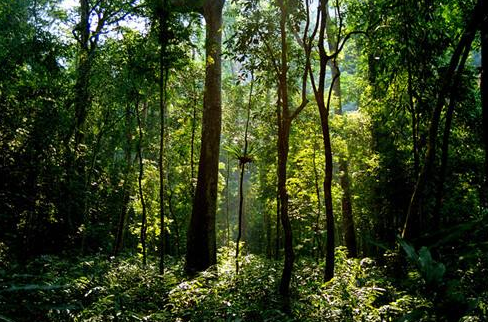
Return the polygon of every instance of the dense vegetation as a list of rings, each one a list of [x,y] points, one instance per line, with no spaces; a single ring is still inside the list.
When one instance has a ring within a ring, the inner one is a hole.
[[[0,321],[488,321],[488,79],[488,5],[486,0],[271,0],[15,0],[0,2],[0,271]]]

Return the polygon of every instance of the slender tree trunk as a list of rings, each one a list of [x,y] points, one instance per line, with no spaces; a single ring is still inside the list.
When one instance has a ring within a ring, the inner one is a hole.
[[[329,114],[332,91],[334,84],[338,77],[338,74],[333,78],[329,89],[327,101],[325,103],[325,83],[326,69],[331,57],[326,54],[325,47],[326,27],[328,23],[328,0],[319,0],[320,20],[316,25],[320,25],[318,43],[319,59],[319,69],[318,86],[316,85],[313,73],[311,67],[309,67],[311,81],[320,116],[322,131],[325,159],[324,197],[325,201],[327,235],[326,256],[326,263],[324,275],[324,280],[327,281],[333,278],[334,272],[335,242],[335,233],[331,186],[333,169],[329,124]]]
[[[179,224],[175,213],[174,211],[173,202],[174,191],[170,188],[169,191],[168,202],[169,210],[169,214],[173,220],[173,223],[175,234],[176,241],[175,239],[176,247],[176,254],[179,258],[180,252],[180,247],[181,243],[180,232]]]
[[[74,89],[74,108],[75,112],[73,130],[70,134],[67,141],[69,143],[74,136],[74,142],[73,149],[69,148],[69,153],[66,163],[66,172],[67,198],[66,220],[71,234],[74,234],[82,223],[86,222],[84,204],[86,191],[85,164],[84,156],[85,150],[84,148],[86,120],[90,103],[89,84],[92,62],[90,47],[89,13],[90,9],[88,0],[80,0],[80,5],[79,9],[80,19],[76,29],[78,49],[76,79]],[[82,253],[83,245],[80,245]]]
[[[288,51],[287,38],[288,4],[287,0],[278,0],[277,4],[280,10],[280,20],[281,56],[280,67],[276,66],[278,79],[278,167],[277,171],[278,175],[278,190],[280,206],[280,215],[284,236],[284,249],[285,257],[283,270],[279,288],[279,291],[283,298],[283,308],[286,313],[290,313],[290,284],[295,256],[293,248],[293,235],[292,228],[288,212],[288,194],[286,185],[287,173],[287,164],[289,149],[289,139],[291,126],[292,122],[308,103],[306,96],[307,76],[310,65],[310,51],[305,48],[305,56],[306,60],[302,82],[302,102],[293,112],[290,108],[288,89]],[[304,33],[304,40],[307,36],[309,25],[309,20],[307,17]]]
[[[197,110],[197,102],[196,97],[193,102],[192,124],[191,136],[191,140],[190,163],[191,175],[191,179],[190,181],[192,194],[194,193],[195,187],[194,183],[195,179],[195,163],[194,159],[195,149],[196,124]]]
[[[227,167],[226,182],[226,244],[228,247],[230,240],[230,217],[229,219],[230,213],[230,187],[229,183],[230,179],[230,159],[229,152],[227,152],[227,162],[226,169]]]
[[[290,124],[288,120],[282,120],[279,138],[279,142],[280,144],[278,152],[278,186],[280,205],[280,217],[283,228],[284,236],[284,243],[285,259],[283,271],[280,284],[280,294],[284,296],[286,300],[289,296],[289,288],[294,260],[294,253],[292,243],[292,231],[291,224],[288,213],[288,194],[286,185],[287,171],[287,164],[289,148],[289,138]]]
[[[410,62],[408,62],[408,89],[409,105],[409,109],[411,114],[412,134],[412,151],[414,159],[414,174],[418,177],[420,166],[420,160],[418,144],[418,126],[419,126],[417,118],[417,110],[413,98],[414,93],[413,92],[413,86],[412,73],[411,69]]]
[[[485,149],[485,163],[484,168],[485,174],[482,202],[482,206],[486,209],[488,209],[488,19],[487,15],[488,9],[488,0],[482,0],[482,12],[485,12],[481,29],[481,47],[482,63],[481,84],[482,116],[483,138]]]
[[[243,184],[245,168],[245,163],[240,164],[240,168],[241,166],[239,185],[239,203],[238,224],[238,233],[236,241],[236,250],[235,257],[236,271],[236,275],[239,274],[239,247],[240,241],[242,234],[243,209],[243,203],[244,197],[243,192]]]
[[[352,205],[350,189],[350,181],[348,169],[348,162],[343,156],[339,156],[339,170],[340,174],[339,179],[343,193],[341,202],[342,208],[342,223],[346,248],[347,248],[349,257],[357,257],[357,250],[355,230],[354,220],[352,210]],[[336,115],[342,115],[341,89],[340,82],[340,71],[336,60],[335,59],[330,62],[332,72],[332,79],[336,79],[332,87],[332,91],[337,101],[335,111]],[[330,32],[328,36],[330,47],[337,50],[337,46],[329,39],[334,39]]]
[[[348,162],[343,156],[339,156],[339,170],[340,174],[339,179],[341,188],[343,192],[341,203],[342,209],[342,225],[345,243],[349,257],[357,257],[357,248],[354,222],[350,189],[350,181],[348,167]],[[335,113],[337,115],[343,115],[340,74],[339,66],[336,58],[329,60],[328,61],[331,71],[331,76],[334,81],[331,86],[332,92],[336,100]],[[330,19],[326,19],[326,30],[329,49],[335,52],[339,51],[337,40],[340,35],[335,35],[332,26]]]
[[[281,207],[279,191],[277,188],[276,195],[276,226],[275,251],[275,260],[279,260],[280,250],[280,217],[281,219],[280,212]],[[278,187],[278,182],[277,185]]]
[[[285,256],[284,265],[279,290],[280,294],[284,297],[284,306],[285,312],[289,310],[290,283],[295,255],[292,243],[292,229],[288,211],[288,194],[286,185],[287,171],[287,164],[289,148],[289,138],[291,123],[291,119],[289,114],[288,87],[287,70],[288,72],[287,41],[286,25],[287,23],[287,4],[284,0],[280,0],[279,3],[281,15],[280,18],[281,44],[281,61],[279,82],[279,86],[281,102],[281,109],[279,118],[278,141],[278,188],[280,204],[280,212],[284,235],[284,246]]]
[[[236,253],[235,257],[236,265],[236,276],[239,272],[239,246],[242,233],[243,219],[243,212],[244,192],[243,185],[245,170],[246,163],[251,162],[251,161],[248,157],[248,133],[252,100],[254,80],[253,74],[251,71],[251,83],[250,88],[246,122],[244,138],[244,145],[243,154],[239,161],[241,168],[239,186],[239,204],[238,227],[238,234],[236,242]]]
[[[264,216],[264,221],[266,232],[266,258],[268,259],[272,259],[272,233],[271,218],[270,213],[266,210],[265,209]]]
[[[278,185],[279,179],[279,172],[277,171],[276,184],[277,188],[276,193],[276,227],[275,250],[275,260],[279,260],[281,246],[280,245],[280,220],[281,216],[280,213],[281,209],[280,194]],[[277,154],[279,154],[280,136],[281,118],[280,103],[281,97],[280,93],[278,93],[277,120],[278,133],[277,138]],[[279,162],[279,155],[277,158],[277,162]],[[279,168],[279,163],[277,163],[277,169]]]
[[[160,71],[159,90],[160,98],[159,103],[160,111],[160,141],[158,166],[160,183],[159,184],[159,201],[160,223],[159,250],[160,254],[159,267],[159,273],[164,274],[164,257],[165,249],[164,251],[165,227],[164,222],[165,218],[164,195],[164,153],[165,131],[165,119],[166,109],[167,87],[168,74],[167,61],[167,21],[168,17],[167,6],[167,0],[163,0],[161,11],[159,15],[160,33]]]
[[[444,187],[444,183],[446,178],[449,149],[449,140],[451,127],[457,95],[458,88],[461,80],[461,75],[458,71],[455,75],[449,102],[445,117],[445,121],[441,152],[441,161],[436,191],[436,195],[435,206],[433,212],[433,229],[436,230],[440,227],[440,213],[443,205]],[[464,69],[465,64],[470,52],[470,48],[466,47],[460,62],[458,69],[462,72]]]
[[[335,232],[333,211],[331,187],[332,183],[332,157],[329,126],[328,121],[328,114],[323,112],[321,112],[324,149],[325,149],[325,159],[326,157],[325,166],[324,193],[325,200],[326,216],[327,237],[326,254],[326,263],[324,277],[325,281],[328,281],[333,278],[334,274],[335,241]],[[323,109],[319,105],[319,108]]]
[[[140,239],[142,247],[143,262],[143,266],[146,266],[147,261],[146,258],[146,231],[147,227],[146,207],[143,190],[142,182],[144,173],[143,164],[142,148],[143,138],[141,119],[140,114],[139,108],[139,104],[137,101],[136,106],[136,114],[138,127],[139,137],[137,149],[138,154],[139,166],[138,184],[140,203],[141,201],[142,213],[141,226]]]
[[[75,97],[74,101],[75,109],[74,146],[76,157],[77,160],[82,154],[81,147],[84,142],[85,134],[85,123],[90,102],[89,101],[89,80],[92,62],[90,51],[90,38],[89,13],[90,9],[88,0],[80,0],[80,21],[78,25],[78,44],[79,44],[77,77],[75,87]]]
[[[221,126],[221,64],[222,16],[223,0],[207,1],[203,5],[204,16],[206,21],[206,70],[203,114],[202,119],[202,133],[198,177],[192,213],[187,238],[186,270],[190,274],[207,269],[216,263],[216,236],[215,221],[217,202],[218,169]]]
[[[317,213],[316,220],[314,226],[314,239],[317,246],[316,257],[317,262],[323,255],[323,250],[321,241],[320,230],[320,221],[322,205],[321,204],[321,199],[319,183],[319,179],[318,172],[316,164],[316,147],[314,141],[313,146],[313,157],[312,162],[313,160],[314,181],[315,191],[317,199],[317,208],[316,215]]]
[[[130,176],[132,169],[132,156],[131,158],[132,150],[132,120],[130,108],[130,104],[127,104],[125,115],[126,139],[125,152],[126,166],[124,179],[123,192],[123,198],[120,216],[117,227],[116,239],[114,245],[113,256],[117,256],[122,248],[123,244],[125,228],[128,212],[128,207],[130,200]]]
[[[424,164],[421,170],[411,198],[402,233],[403,238],[413,239],[419,236],[421,232],[420,219],[421,215],[420,210],[423,200],[425,192],[425,186],[429,180],[435,159],[437,137],[441,114],[444,106],[445,99],[452,89],[452,77],[456,71],[462,74],[462,70],[457,69],[461,56],[465,49],[470,47],[474,39],[475,34],[481,21],[482,13],[480,6],[482,0],[479,0],[473,12],[466,28],[452,56],[447,70],[442,82],[437,102],[431,117],[429,129],[429,135]]]

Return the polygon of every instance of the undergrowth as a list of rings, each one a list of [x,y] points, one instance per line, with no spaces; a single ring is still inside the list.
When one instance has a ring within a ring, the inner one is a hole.
[[[432,310],[435,306],[424,293],[406,288],[399,290],[375,262],[368,258],[360,260],[347,258],[343,249],[338,248],[336,258],[336,277],[329,282],[323,283],[323,265],[317,265],[313,260],[301,260],[296,264],[292,284],[291,315],[282,314],[281,305],[282,301],[277,292],[281,271],[281,263],[253,255],[243,256],[240,274],[235,276],[233,247],[219,249],[219,265],[192,278],[185,277],[182,260],[167,258],[165,275],[158,274],[156,259],[152,259],[146,267],[142,267],[139,259],[132,256],[124,258],[108,258],[101,256],[85,257],[76,261],[52,256],[42,256],[25,266],[10,264],[0,270],[0,321],[198,321],[412,321],[435,321],[436,317]],[[419,281],[411,280],[411,286]],[[482,321],[474,319],[466,321]]]

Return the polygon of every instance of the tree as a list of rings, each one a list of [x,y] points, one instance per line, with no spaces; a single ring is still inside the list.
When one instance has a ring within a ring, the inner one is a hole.
[[[84,233],[89,222],[88,213],[88,201],[85,157],[86,153],[85,137],[87,132],[86,123],[91,104],[90,91],[90,80],[94,61],[100,37],[105,31],[106,27],[124,19],[130,12],[136,0],[98,2],[92,5],[89,0],[79,0],[79,22],[73,29],[72,33],[78,45],[77,61],[73,103],[75,112],[72,132],[66,138],[66,146],[70,147],[70,139],[74,138],[72,149],[68,148],[69,152],[65,165],[67,174],[66,179],[68,198],[71,199],[66,210],[67,222],[72,231],[78,229],[78,225],[82,224]],[[86,235],[83,233],[81,244],[81,251],[83,252]]]
[[[488,10],[488,1],[482,0],[482,7],[481,11],[485,13],[485,15],[481,24],[481,53],[482,57],[481,76],[481,84],[482,108],[482,112],[483,138],[485,150],[485,162],[484,169],[485,173],[484,188],[484,205],[485,209],[488,209],[488,26],[486,13]]]
[[[448,68],[445,73],[444,78],[439,91],[439,96],[431,116],[425,160],[419,175],[411,198],[402,233],[402,237],[407,238],[414,238],[419,236],[422,228],[420,225],[420,209],[421,205],[424,200],[425,186],[430,181],[430,174],[434,163],[436,152],[436,144],[441,114],[444,106],[445,100],[453,91],[453,81],[455,73],[462,73],[464,66],[462,55],[467,51],[469,52],[476,33],[483,20],[483,16],[481,13],[481,0],[480,0],[474,8],[467,25],[451,57]]]
[[[239,161],[240,170],[239,185],[239,199],[238,222],[238,234],[236,242],[236,252],[235,256],[236,262],[236,274],[240,273],[239,272],[239,248],[240,242],[242,235],[242,230],[244,211],[243,207],[244,197],[244,193],[243,184],[244,180],[245,168],[246,164],[252,162],[252,156],[250,155],[248,137],[249,123],[250,119],[252,102],[253,92],[254,78],[253,71],[251,71],[251,77],[250,84],[249,97],[247,109],[247,113],[245,130],[244,137],[244,146],[241,155],[240,151],[236,151],[236,156]]]
[[[353,257],[357,257],[357,248],[355,230],[352,207],[348,161],[344,156],[339,155],[339,169],[340,175],[339,179],[343,194],[341,203],[342,209],[342,227],[344,234],[344,238],[345,244],[348,250],[348,256]],[[333,95],[336,100],[335,115],[343,116],[341,94],[341,81],[338,61],[337,57],[328,61],[331,69],[331,78],[333,81],[331,88]],[[336,36],[341,37],[337,35],[332,25],[332,21],[329,19],[326,25],[327,41],[328,39],[329,50],[337,52],[338,50],[338,45]]]
[[[189,274],[204,270],[216,263],[216,240],[215,223],[217,195],[219,150],[221,126],[221,44],[222,12],[224,0],[208,0],[203,3],[202,12],[206,22],[206,39],[205,43],[206,53],[206,67],[205,84],[200,157],[199,161],[197,185],[195,191],[192,213],[187,238],[186,270]]]

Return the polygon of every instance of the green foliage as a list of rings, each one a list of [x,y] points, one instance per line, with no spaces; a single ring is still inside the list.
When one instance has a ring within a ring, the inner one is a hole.
[[[292,315],[288,316],[281,312],[281,300],[277,292],[280,270],[279,262],[270,261],[254,255],[243,256],[241,270],[237,277],[234,273],[234,244],[219,250],[218,265],[190,279],[184,275],[182,262],[168,257],[165,274],[159,275],[156,263],[151,260],[144,269],[138,260],[132,257],[121,259],[98,257],[87,257],[75,262],[52,256],[43,256],[29,263],[26,267],[12,266],[6,271],[0,271],[0,307],[3,318],[18,321],[29,321],[33,319],[48,321],[209,321],[374,321],[395,320],[420,306],[431,306],[425,300],[405,293],[395,288],[372,259],[347,259],[343,248],[337,249],[337,276],[324,285],[322,273],[324,267],[307,260],[301,260],[297,265],[296,274],[292,281]]]
[[[414,247],[401,238],[398,238],[398,242],[402,247],[406,254],[408,258],[416,267],[420,273],[427,285],[431,286],[435,286],[440,284],[446,271],[445,265],[436,261],[432,259],[431,253],[427,247],[421,247],[419,251],[415,251]]]

